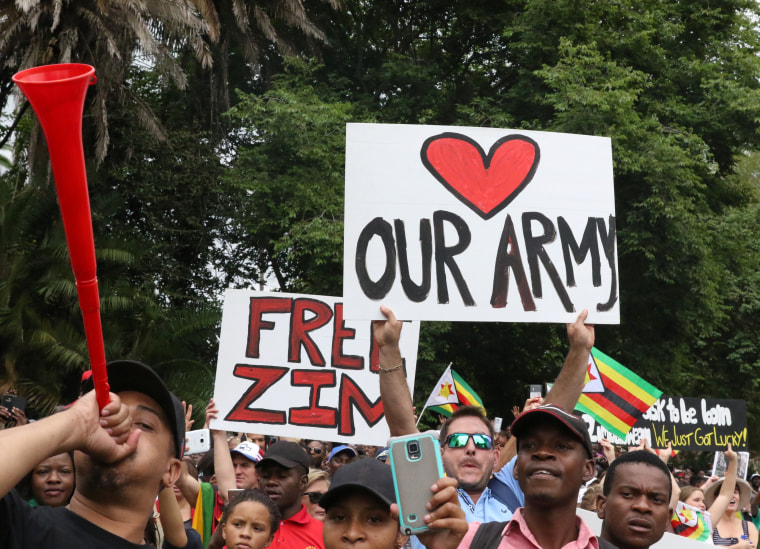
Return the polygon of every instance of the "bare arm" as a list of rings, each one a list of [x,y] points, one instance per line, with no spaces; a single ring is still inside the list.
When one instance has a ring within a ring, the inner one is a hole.
[[[516,455],[517,451],[516,439],[511,436],[499,454],[499,458],[494,468],[494,472],[498,472]],[[523,412],[536,407],[543,403],[543,399],[540,397],[533,397],[526,400],[525,404],[521,412]],[[515,416],[519,415],[519,411]]]
[[[180,475],[175,484],[193,509],[195,507],[200,487],[199,481],[194,478],[189,474],[187,466],[186,457],[181,461]]]
[[[214,447],[214,469],[217,485],[219,495],[225,504],[229,501],[228,490],[236,488],[235,471],[228,445],[225,431],[213,429],[211,431]],[[218,412],[219,411],[212,397],[206,410],[206,423],[208,424],[211,419],[216,419]]]
[[[162,528],[167,542],[175,547],[184,547],[187,543],[188,538],[185,530],[180,509],[173,490],[170,486],[161,490],[158,495],[160,510],[160,519]]]
[[[723,516],[726,509],[732,498],[736,485],[738,466],[738,457],[729,444],[724,454],[728,462],[726,471],[723,482],[718,495],[709,509],[714,528],[718,524]]]
[[[388,307],[381,306],[381,311],[386,317],[386,321],[373,321],[373,328],[374,337],[379,347],[379,378],[380,394],[383,404],[386,419],[392,436],[404,435],[419,432],[416,426],[413,403],[406,379],[404,368],[396,368],[403,362],[398,344],[403,323],[399,321]]]
[[[175,484],[191,507],[195,507],[198,494],[200,490],[200,483],[190,475],[187,466],[187,455],[181,460],[180,474]],[[194,421],[192,418],[192,405],[188,405],[183,400],[182,404],[185,411],[185,432],[191,431]],[[187,437],[184,443],[187,444]]]
[[[589,355],[594,344],[594,325],[583,324],[589,313],[584,309],[573,324],[568,324],[567,329],[570,346],[570,350],[555,383],[543,401],[544,405],[551,403],[569,411],[573,410],[583,389],[587,368]],[[516,455],[516,440],[512,436],[499,455],[499,459],[494,470],[498,471]],[[528,399],[523,411],[540,404],[540,399]]]
[[[510,437],[506,443],[504,447],[499,454],[499,459],[494,469],[494,473],[499,471],[517,454],[516,437]]]
[[[111,393],[109,403],[102,411],[98,410],[95,394],[91,391],[78,400],[71,408],[38,421],[0,432],[0,467],[4,473],[0,477],[0,497],[5,495],[36,465],[50,456],[79,449],[107,463],[121,460],[135,451],[140,431],[136,429],[132,431],[132,419],[128,408],[122,404],[117,395]]]
[[[570,349],[560,372],[551,389],[545,398],[544,404],[553,404],[569,411],[573,410],[581,394],[585,381],[588,363],[589,355],[594,344],[595,336],[594,325],[584,324],[589,312],[585,308],[579,315],[574,323],[567,325],[567,332],[570,345]]]

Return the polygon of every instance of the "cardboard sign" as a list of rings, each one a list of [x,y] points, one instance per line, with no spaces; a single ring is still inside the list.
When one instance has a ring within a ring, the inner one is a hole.
[[[663,396],[636,422],[624,441],[612,434],[587,414],[581,415],[589,427],[593,443],[604,437],[616,445],[636,446],[644,439],[649,440],[652,448],[666,448],[669,441],[674,449],[685,450],[724,451],[730,442],[734,451],[748,450],[746,404],[745,400],[674,397]]]
[[[378,349],[373,340],[370,321],[346,322],[341,298],[238,290],[227,290],[225,294],[214,398],[220,412],[217,420],[211,422],[211,428],[231,431],[385,446],[389,434],[379,393],[378,369]],[[409,388],[413,390],[420,323],[407,321],[403,327],[400,346],[405,362]]]
[[[722,451],[716,451],[713,462],[712,475],[715,476],[721,477],[725,476],[728,464],[726,457]],[[738,477],[746,480],[749,467],[749,463],[750,457],[749,452],[737,452],[738,463],[737,470],[737,475]]]
[[[380,318],[378,304],[390,305],[398,318],[424,320],[537,322],[572,322],[583,308],[589,309],[589,323],[619,323],[619,298],[611,143],[609,138],[507,129],[373,124],[347,124],[344,271],[345,318]]]

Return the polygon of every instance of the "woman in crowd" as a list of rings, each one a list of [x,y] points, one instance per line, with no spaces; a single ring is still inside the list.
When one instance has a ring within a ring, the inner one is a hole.
[[[748,549],[757,547],[758,539],[758,532],[753,523],[743,519],[738,512],[749,503],[751,488],[749,484],[742,479],[737,479],[729,500],[722,514],[712,514],[712,506],[716,492],[725,481],[719,481],[711,485],[705,493],[705,503],[711,510],[713,525],[713,544],[717,546],[724,546],[736,549]]]
[[[75,482],[73,456],[69,453],[61,453],[45,460],[36,466],[22,481],[17,487],[20,494],[33,506],[41,505],[53,507],[64,506],[68,504],[74,489]]]
[[[310,469],[308,476],[308,482],[307,487],[302,497],[302,501],[310,515],[320,521],[324,521],[325,517],[325,511],[320,504],[321,497],[328,491],[330,484],[328,473],[322,470]]]
[[[709,524],[714,528],[726,512],[732,501],[737,478],[738,462],[738,457],[729,444],[724,454],[727,461],[727,466],[725,477],[714,482],[709,482],[708,487],[685,486],[680,489],[679,501],[692,509],[694,513],[702,513],[705,518],[705,524]],[[694,527],[692,523],[681,521],[689,518],[689,514],[679,513],[680,508],[676,508],[671,523],[676,534],[688,536]],[[710,537],[708,532],[703,537]]]

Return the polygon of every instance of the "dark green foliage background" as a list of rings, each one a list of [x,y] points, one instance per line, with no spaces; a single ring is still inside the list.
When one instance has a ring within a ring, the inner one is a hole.
[[[267,286],[297,292],[341,295],[344,139],[347,121],[486,126],[609,136],[613,142],[622,324],[597,327],[597,346],[670,395],[746,398],[750,423],[750,447],[758,440],[759,308],[760,251],[755,233],[760,215],[757,184],[760,107],[757,6],[753,1],[551,0],[380,2],[345,0],[337,10],[329,3],[305,3],[305,18],[319,33],[294,25],[269,2],[247,2],[268,12],[276,35],[250,30],[255,42],[246,42],[221,1],[216,3],[227,42],[209,40],[214,67],[205,69],[182,41],[166,40],[189,82],[185,88],[166,78],[160,65],[127,64],[123,85],[131,94],[109,96],[108,123],[111,140],[102,163],[88,162],[108,357],[133,357],[156,365],[181,395],[202,408],[212,389],[222,288]],[[28,112],[14,131],[14,161],[0,179],[0,375],[34,398],[38,414],[73,398],[87,359],[50,176],[38,168],[32,116]],[[483,398],[490,414],[510,418],[512,406],[525,401],[528,384],[554,380],[567,348],[564,325],[429,323],[423,323],[416,400],[419,407],[449,361]],[[98,139],[91,96],[84,119],[85,150],[94,151]],[[149,131],[143,112],[123,97],[136,97],[154,113],[164,135]],[[8,55],[0,75],[0,92],[9,89],[14,57]],[[96,65],[114,60],[90,58],[84,50],[71,56]],[[258,43],[256,63],[246,56],[245,44]],[[4,47],[23,53],[31,44],[20,40]]]

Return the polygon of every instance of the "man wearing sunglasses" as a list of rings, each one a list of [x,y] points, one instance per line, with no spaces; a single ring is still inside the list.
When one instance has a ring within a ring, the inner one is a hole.
[[[440,433],[443,466],[447,475],[456,478],[459,484],[459,500],[469,522],[509,521],[514,510],[524,504],[524,496],[513,474],[515,457],[508,461],[494,476],[494,480],[508,497],[496,497],[489,485],[499,455],[493,447],[494,430],[491,423],[477,407],[462,407],[443,423]],[[398,436],[418,432],[411,398],[406,381],[402,358],[398,344],[402,326],[390,309],[384,306],[380,308],[387,320],[374,322],[373,330],[379,349],[379,372],[380,392],[391,435]],[[574,323],[567,325],[570,350],[559,374],[545,401],[572,410],[583,388],[590,351],[594,343],[594,326],[584,324],[588,312],[584,310]],[[510,444],[505,450],[515,455],[514,445]]]

